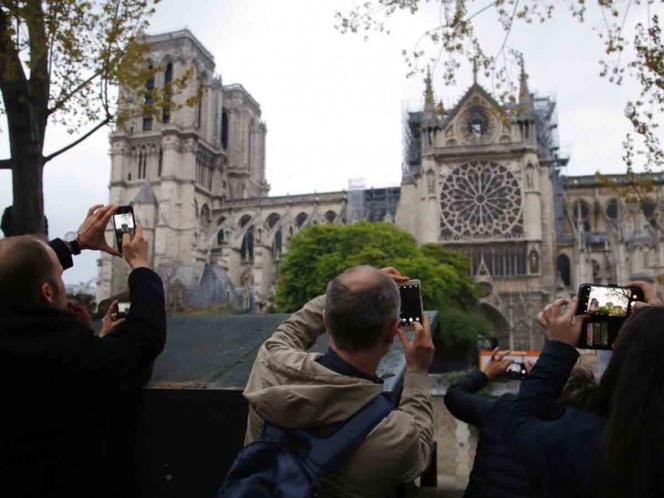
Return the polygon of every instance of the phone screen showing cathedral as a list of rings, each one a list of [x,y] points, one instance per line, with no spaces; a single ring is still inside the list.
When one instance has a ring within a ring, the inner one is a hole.
[[[128,233],[132,234],[134,227],[134,222],[133,213],[129,212],[125,213],[114,214],[114,223],[116,231],[117,231],[123,234]]]
[[[629,304],[630,296],[632,292],[631,289],[618,287],[591,286],[588,299],[587,314],[595,316],[626,317]]]

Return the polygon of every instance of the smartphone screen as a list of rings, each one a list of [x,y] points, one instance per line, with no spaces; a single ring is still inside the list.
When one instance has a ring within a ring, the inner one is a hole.
[[[411,281],[399,287],[401,299],[401,310],[400,319],[402,325],[411,325],[415,322],[422,323],[422,304],[421,291],[419,282]]]
[[[577,347],[584,349],[610,350],[624,321],[631,312],[632,303],[644,300],[643,292],[640,288],[584,284],[579,287],[577,315],[588,315],[585,319]]]
[[[122,252],[122,238],[125,233],[129,233],[132,237],[135,229],[135,223],[133,209],[131,206],[120,206],[113,216],[117,246],[119,251]]]
[[[609,286],[584,284],[580,287],[579,294],[579,301],[577,314],[584,314],[592,317],[605,318],[625,318],[631,310],[631,306],[632,302],[643,299],[642,292],[638,289],[629,287]]]

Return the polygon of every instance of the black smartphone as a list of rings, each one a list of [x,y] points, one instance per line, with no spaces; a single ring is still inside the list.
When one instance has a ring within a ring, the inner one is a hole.
[[[131,205],[119,206],[113,216],[114,227],[117,247],[119,252],[122,253],[122,238],[125,233],[129,233],[132,238],[135,230],[135,222],[133,208]]]
[[[643,301],[644,297],[642,289],[638,287],[633,287],[610,285],[583,284],[579,287],[578,296],[577,315],[586,315],[577,347],[584,349],[601,349],[610,350],[625,319],[630,315],[633,303],[637,301]]]
[[[516,361],[509,365],[509,366],[505,372],[505,377],[511,380],[523,380],[527,377],[528,373],[524,362],[517,363]]]
[[[112,319],[117,320],[122,318],[126,318],[129,312],[131,306],[131,302],[118,302],[116,311],[112,313]]]
[[[421,293],[420,280],[409,280],[409,281],[399,286],[401,301],[400,321],[403,326],[413,325],[415,322],[422,323],[422,317],[423,309]]]

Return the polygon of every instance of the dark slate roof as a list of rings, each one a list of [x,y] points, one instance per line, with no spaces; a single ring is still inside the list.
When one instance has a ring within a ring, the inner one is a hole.
[[[289,315],[285,314],[247,314],[241,315],[197,316],[174,315],[168,318],[168,336],[165,349],[155,362],[153,376],[149,386],[153,388],[210,389],[243,389],[248,378],[258,348]],[[396,339],[390,352],[384,359],[379,368],[378,374],[386,379],[385,388],[391,390],[392,385],[400,379],[405,367],[400,341]],[[310,351],[323,352],[327,346],[327,336],[323,335]],[[437,314],[428,312],[432,327],[436,325]]]

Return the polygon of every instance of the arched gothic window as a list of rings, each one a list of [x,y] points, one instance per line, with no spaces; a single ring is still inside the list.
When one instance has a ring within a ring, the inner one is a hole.
[[[172,62],[168,62],[164,74],[164,106],[162,112],[162,121],[166,124],[170,122],[171,102],[171,98],[172,92],[171,85],[173,77],[173,66]]]
[[[282,251],[282,232],[280,228],[275,234],[272,250],[274,259],[278,259],[281,255]]]
[[[297,215],[295,222],[296,221],[297,228],[301,228],[307,220],[308,216],[306,213],[302,212]]]
[[[279,214],[273,212],[267,217],[266,224],[267,228],[271,230],[275,225],[279,222],[280,218]]]
[[[557,272],[560,276],[563,283],[566,287],[570,287],[571,283],[571,272],[570,261],[568,256],[564,254],[561,254],[557,257],[556,262]]]
[[[152,93],[154,89],[155,83],[154,75],[151,75],[147,81],[145,87],[145,93],[144,100],[146,109],[143,118],[143,122],[142,127],[143,131],[148,131],[152,130],[152,124],[153,118],[152,111],[151,107],[153,103],[153,97]],[[153,67],[151,63],[148,67],[149,71],[153,71]]]
[[[147,161],[148,151],[144,146],[139,149],[138,168],[138,179],[145,179],[147,175]]]
[[[613,221],[618,221],[620,214],[620,207],[618,199],[612,199],[607,202],[606,208],[606,214],[609,219]]]
[[[328,223],[333,223],[337,216],[335,212],[331,210],[328,210],[325,214],[325,218]]]
[[[160,177],[162,176],[163,164],[163,150],[160,146],[159,150],[158,161],[158,176]]]
[[[656,227],[657,223],[656,216],[656,205],[655,201],[650,198],[644,198],[641,202],[641,209],[645,218],[650,224],[651,226]]]
[[[242,216],[239,221],[239,227],[241,228],[245,226],[251,219],[251,216],[248,214],[246,214]]]
[[[227,149],[228,145],[229,131],[229,119],[227,110],[224,108],[222,108],[221,125],[221,144],[223,149]]]
[[[248,229],[243,238],[240,253],[241,251],[241,260],[244,262],[253,262],[254,258],[254,228],[253,226]]]
[[[217,234],[217,243],[218,245],[222,245],[224,242],[224,230],[223,228],[219,230]]]

